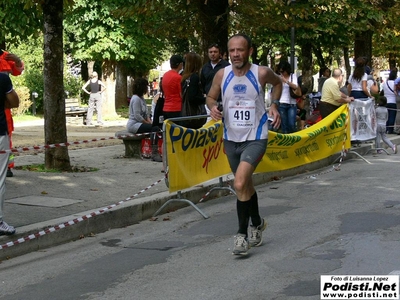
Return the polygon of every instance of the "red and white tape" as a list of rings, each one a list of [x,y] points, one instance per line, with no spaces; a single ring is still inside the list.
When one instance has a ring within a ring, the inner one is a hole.
[[[92,142],[102,141],[116,139],[121,139],[126,137],[130,137],[143,136],[149,135],[152,133],[144,133],[142,134],[117,135],[119,136],[115,137],[111,137],[101,138],[86,140],[70,142],[53,144],[38,146],[25,147],[9,149],[7,150],[2,150],[1,149],[0,154],[11,153],[20,153],[25,151],[38,150],[42,150],[51,148],[64,147],[70,146],[73,145],[84,144]]]
[[[90,218],[104,213],[117,206],[122,204],[127,201],[131,200],[141,194],[153,187],[162,181],[164,178],[159,180],[142,190],[136,194],[114,204],[108,206],[99,210],[86,215],[82,216],[61,224],[43,230],[25,237],[17,239],[17,240],[0,245],[0,250],[4,249],[9,248],[16,245],[21,244],[26,241],[30,241],[45,235],[59,230],[81,222],[90,219]]]
[[[0,250],[14,246],[22,243],[26,241],[32,240],[45,235],[67,227],[78,223],[88,219],[95,216],[100,215],[121,204],[134,198],[148,190],[163,180],[163,178],[142,190],[134,195],[127,198],[114,204],[108,206],[99,210],[83,216],[77,218],[61,224],[46,229],[22,238],[18,239],[15,241],[10,242],[0,245]],[[19,153],[24,151],[48,149],[49,148],[64,147],[72,145],[83,144],[92,142],[108,140],[113,139],[119,139],[127,137],[131,137],[148,135],[151,133],[145,133],[141,134],[135,134],[119,135],[116,137],[101,138],[88,140],[77,141],[70,143],[61,143],[48,145],[27,147],[18,148],[0,151],[0,154],[9,153]]]

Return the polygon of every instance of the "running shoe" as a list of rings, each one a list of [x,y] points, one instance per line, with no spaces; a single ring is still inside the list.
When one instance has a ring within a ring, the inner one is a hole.
[[[16,231],[14,227],[7,224],[6,222],[2,221],[0,223],[0,236],[5,235],[13,235]]]
[[[267,223],[266,219],[262,219],[262,221],[260,225],[256,227],[254,226],[250,226],[250,234],[249,243],[251,247],[256,247],[261,245],[262,243],[262,232],[266,229],[267,225]]]
[[[237,234],[234,238],[234,246],[232,254],[235,255],[247,255],[247,252],[250,247],[245,234]]]

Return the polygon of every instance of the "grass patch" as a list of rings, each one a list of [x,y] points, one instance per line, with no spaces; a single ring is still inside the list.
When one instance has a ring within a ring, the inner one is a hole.
[[[36,116],[32,115],[24,114],[26,115],[22,115],[16,116],[18,115],[13,116],[13,118],[14,122],[18,122],[33,121],[39,120],[43,119],[43,115],[39,114],[35,115]]]
[[[66,171],[63,171],[55,169],[46,169],[44,164],[31,164],[33,165],[17,166],[14,168],[17,170],[30,171],[34,172],[51,173],[63,173]],[[100,169],[96,168],[81,166],[72,166],[70,171],[68,171],[72,173],[89,172],[94,172],[99,170]]]
[[[120,118],[127,119],[129,118],[129,107],[122,107],[116,110],[116,111]]]
[[[44,116],[41,114],[37,114],[36,116],[30,115],[26,114],[28,115],[24,115],[14,116],[13,117],[14,122],[19,123],[27,122],[32,121],[43,120]],[[117,117],[109,118],[106,117],[105,120],[108,121],[124,120],[129,119],[129,107],[123,107],[116,110],[117,114]],[[96,113],[94,119],[96,119]]]
[[[42,120],[44,119],[44,115],[40,113],[39,113],[35,115],[30,114],[18,115],[14,115],[13,118],[14,122],[19,123]],[[110,121],[125,120],[129,119],[129,106],[123,106],[120,108],[116,109],[117,116],[115,117],[109,118],[111,117],[105,117],[105,121]],[[146,99],[147,103],[151,104],[152,99]],[[97,114],[95,114],[95,119],[97,118]]]

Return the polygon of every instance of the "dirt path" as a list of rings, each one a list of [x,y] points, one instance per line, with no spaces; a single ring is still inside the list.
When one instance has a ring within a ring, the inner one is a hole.
[[[115,132],[125,130],[126,121],[116,121],[107,126],[100,127],[90,126],[91,127],[83,126],[67,126],[67,130],[68,142],[88,140],[105,138],[105,140],[69,146],[70,150],[103,146],[109,146],[121,144],[123,142],[118,139],[106,139],[114,136]],[[12,136],[13,148],[29,147],[36,146],[41,146],[45,145],[44,138],[44,129],[43,125],[25,125],[23,126],[16,126]]]

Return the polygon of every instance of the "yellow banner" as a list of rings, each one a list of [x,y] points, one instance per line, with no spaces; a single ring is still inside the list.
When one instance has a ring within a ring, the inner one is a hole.
[[[206,181],[231,173],[228,161],[224,152],[223,141],[223,127],[222,122],[210,121],[201,128],[196,130],[182,127],[166,119],[165,124],[164,141],[166,145],[166,157],[169,171],[168,173],[169,191],[173,192],[189,188]],[[334,112],[316,124],[304,130],[291,134],[282,134],[270,131],[269,133],[267,150],[256,170],[257,173],[285,170],[323,159],[341,151],[343,146],[346,149],[350,148],[350,134],[348,118],[348,110],[347,105],[342,105]]]

